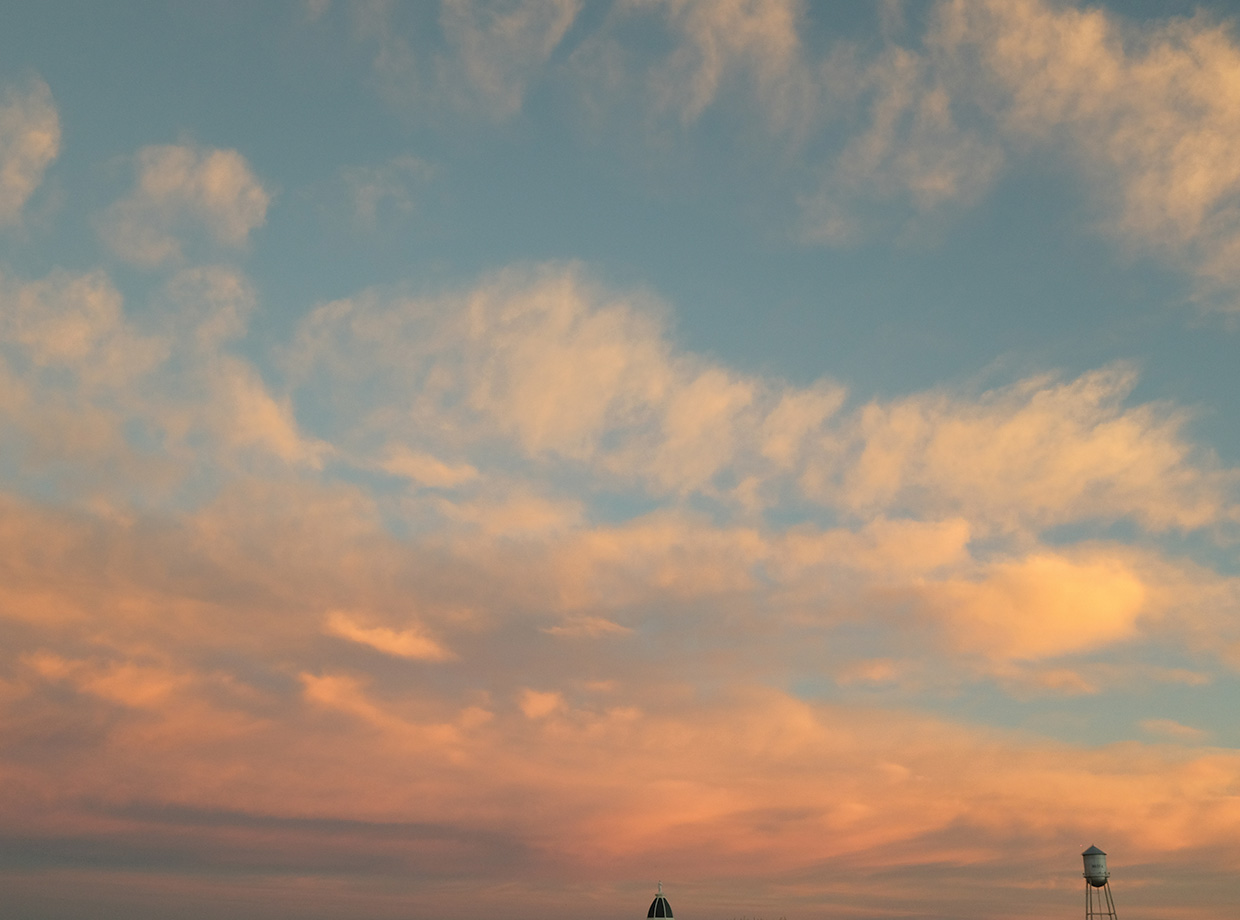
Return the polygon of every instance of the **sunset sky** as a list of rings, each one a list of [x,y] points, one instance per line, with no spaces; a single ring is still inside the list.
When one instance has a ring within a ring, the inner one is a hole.
[[[1240,841],[1240,17],[1233,3],[1126,0],[1087,6],[1051,0],[661,0],[371,3],[170,2],[6,4],[0,33],[0,913],[24,920],[399,920],[639,920],[661,879],[679,920],[1081,917],[1081,850],[1105,849],[1124,920],[1215,920],[1235,913]]]

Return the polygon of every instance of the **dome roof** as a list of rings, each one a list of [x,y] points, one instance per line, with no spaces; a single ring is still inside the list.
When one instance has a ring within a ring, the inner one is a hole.
[[[647,916],[648,920],[655,918],[659,920],[670,920],[673,916],[672,910],[670,904],[662,892],[661,881],[658,886],[658,891],[650,906]]]
[[[1101,855],[1106,856],[1105,852],[1101,850],[1095,846],[1091,845],[1088,849],[1083,852],[1082,855]]]

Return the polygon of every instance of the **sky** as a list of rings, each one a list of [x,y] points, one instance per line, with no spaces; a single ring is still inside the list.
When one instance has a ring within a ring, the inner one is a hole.
[[[53,2],[0,11],[0,885],[8,914],[26,919],[641,918],[660,879],[680,920],[1079,917],[1082,849],[1108,852],[1117,907],[1127,920],[1205,920],[1234,911],[1240,842],[1240,14],[1231,3],[1033,0],[503,0],[499,2]]]

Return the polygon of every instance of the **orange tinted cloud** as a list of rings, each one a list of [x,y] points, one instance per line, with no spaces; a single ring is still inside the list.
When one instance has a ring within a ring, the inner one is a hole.
[[[923,587],[930,603],[949,623],[956,642],[966,649],[999,658],[1035,659],[1089,650],[1134,636],[1138,618],[1144,613],[1147,590],[1135,573],[1120,560],[1103,558],[1075,560],[1042,553],[1014,562],[992,564],[979,581],[955,579]]]
[[[343,611],[334,611],[327,616],[326,631],[330,634],[369,646],[379,651],[399,657],[435,661],[448,659],[454,657],[450,652],[415,628],[396,630],[386,627],[362,625],[349,614]]]
[[[529,578],[558,585],[557,541],[590,547],[591,533],[553,532],[541,560],[523,543],[520,567],[501,566],[506,537],[462,540],[457,559],[432,542],[406,544],[383,535],[360,495],[259,484],[149,535],[133,522],[66,516],[10,503],[4,514],[5,599],[0,629],[21,629],[0,658],[9,672],[0,701],[7,753],[0,762],[11,795],[0,796],[6,818],[51,841],[67,834],[189,834],[209,866],[277,839],[290,866],[395,853],[420,860],[423,843],[393,836],[392,824],[452,829],[452,852],[506,878],[506,854],[523,852],[522,879],[642,873],[652,861],[696,877],[722,872],[743,880],[841,865],[861,873],[911,871],[944,863],[984,870],[1008,859],[1013,839],[1032,860],[1054,862],[1079,835],[1105,835],[1128,861],[1169,858],[1181,850],[1224,872],[1236,816],[1228,792],[1239,767],[1233,755],[1151,724],[1163,743],[1089,747],[951,722],[901,709],[813,703],[758,686],[742,667],[715,672],[711,694],[693,689],[709,659],[671,630],[652,643],[638,608],[620,611],[635,625],[627,632],[600,627],[590,616],[562,621],[577,634],[539,628],[542,608],[522,609]],[[1107,630],[1087,635],[1091,643],[1127,638],[1132,611],[1102,589],[1124,584],[1128,556],[1037,556],[974,570],[960,560],[967,529],[952,525],[879,524],[849,542],[841,532],[798,563],[827,596],[840,588],[839,567],[909,585],[946,567],[968,571],[942,584],[973,594],[944,612],[945,636],[987,653],[1041,655],[1078,650],[1069,625],[1082,626],[1074,587],[1090,591]],[[609,563],[641,606],[703,590],[735,612],[762,581],[739,570],[736,559],[782,558],[780,539],[750,530],[713,532],[706,520],[635,524],[632,535],[597,534],[602,546],[621,540]],[[780,590],[770,590],[747,616],[698,619],[691,639],[795,654],[803,633],[786,633],[778,617]],[[430,662],[419,630],[373,625],[395,620],[344,613],[327,626],[344,644],[322,636],[322,598],[348,598],[367,611],[422,610],[460,657]],[[899,686],[907,662],[873,657],[840,674],[840,684],[862,689]],[[877,561],[909,545],[905,574]],[[447,605],[469,597],[483,615],[462,619]],[[57,747],[60,730],[73,738],[74,757]],[[995,645],[977,644],[971,630],[999,635]],[[610,588],[590,603],[624,604]],[[991,619],[997,606],[1027,624]],[[338,845],[341,822],[351,822],[348,846]],[[56,801],[55,813],[20,803]],[[359,643],[388,656],[349,653]],[[1048,641],[1033,625],[1045,616]],[[929,897],[951,897],[931,884]]]

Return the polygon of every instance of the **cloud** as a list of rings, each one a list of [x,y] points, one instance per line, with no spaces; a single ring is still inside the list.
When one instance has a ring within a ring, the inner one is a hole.
[[[398,631],[385,627],[363,625],[347,612],[333,611],[327,617],[326,630],[329,634],[369,646],[383,653],[405,658],[432,661],[448,660],[455,656],[419,630],[411,627]]]
[[[169,280],[164,289],[164,300],[169,309],[177,336],[192,338],[201,350],[208,353],[229,341],[241,338],[248,329],[248,322],[257,305],[256,294],[246,278],[226,266],[213,265],[188,268],[180,271]]]
[[[1133,368],[1120,364],[1065,381],[1043,375],[983,393],[932,391],[842,410],[846,391],[826,380],[804,388],[737,372],[675,348],[660,319],[661,307],[647,298],[602,290],[573,266],[548,266],[499,272],[470,289],[432,301],[373,293],[323,306],[304,322],[292,360],[302,381],[325,372],[334,383],[318,402],[338,403],[341,428],[331,436],[359,453],[420,457],[497,447],[496,437],[540,468],[575,468],[612,487],[637,486],[650,496],[702,494],[754,511],[805,501],[864,520],[905,517],[927,520],[964,519],[976,534],[1035,532],[1070,522],[1132,520],[1151,531],[1192,530],[1233,520],[1236,475],[1185,437],[1189,413],[1166,404],[1125,405],[1137,379]],[[391,405],[344,404],[362,392],[393,393]],[[471,464],[485,478],[488,467],[478,459]]]
[[[246,245],[250,232],[264,223],[271,197],[240,154],[233,150],[209,149],[185,145],[148,146],[138,152],[135,162],[135,188],[125,197],[115,202],[100,215],[98,231],[105,244],[120,258],[146,268],[182,260],[187,239],[198,240],[205,230],[205,238],[216,247],[236,250]]]
[[[82,660],[68,660],[50,652],[40,652],[26,656],[23,662],[42,678],[55,682],[67,681],[80,690],[127,707],[141,709],[159,709],[167,702],[172,694],[185,687],[187,677],[147,663],[125,662],[105,664]]]
[[[1071,520],[1132,518],[1151,530],[1192,529],[1229,519],[1236,474],[1219,468],[1213,456],[1199,453],[1181,433],[1188,419],[1184,412],[1153,404],[1125,408],[1123,400],[1137,382],[1132,368],[1117,364],[1068,381],[1035,377],[972,399],[934,392],[862,407],[841,428],[842,446],[809,459],[803,481],[810,495],[863,513],[909,511],[918,514],[961,514],[980,526],[1004,529],[1026,527],[1043,528]]]
[[[991,187],[1006,160],[1035,155],[1052,157],[1079,171],[1102,217],[1102,228],[1136,252],[1154,253],[1194,277],[1204,298],[1233,310],[1240,277],[1235,270],[1240,243],[1240,170],[1231,152],[1240,138],[1240,107],[1232,90],[1240,64],[1240,49],[1231,28],[1204,15],[1136,23],[1108,10],[1034,0],[942,0],[934,5],[922,42],[893,42],[868,60],[847,46],[836,47],[824,66],[845,109],[858,106],[867,114],[865,128],[854,132],[828,166],[819,191],[802,197],[807,238],[831,245],[846,244],[875,231],[877,203],[904,198],[919,212],[950,204],[971,206]]]
[[[509,117],[519,111],[525,89],[544,66],[571,26],[581,6],[579,0],[519,0],[502,6],[469,0],[445,0],[440,20],[447,40],[457,50],[459,65],[464,74],[466,84],[501,117]]]
[[[984,196],[999,174],[1005,158],[1002,144],[990,132],[959,124],[959,101],[928,58],[896,45],[865,65],[851,60],[828,62],[827,71],[849,88],[846,95],[859,97],[856,103],[867,109],[865,129],[852,135],[835,158],[823,169],[825,176],[815,192],[801,197],[804,236],[809,240],[830,245],[848,245],[872,234],[886,204],[895,201],[921,214],[947,206],[972,206]]]
[[[363,229],[375,230],[382,224],[384,215],[407,216],[415,210],[417,193],[435,172],[434,167],[424,161],[406,155],[396,157],[382,165],[348,167],[342,170],[342,176],[351,202],[355,225]]]
[[[976,659],[973,672],[1002,676],[1007,662],[1035,663],[1156,638],[1212,655],[1209,636],[1232,635],[1219,618],[1235,604],[1235,589],[1213,571],[1099,544],[1051,548],[1043,543],[1052,528],[1129,522],[1145,535],[1225,526],[1234,519],[1234,475],[1184,436],[1187,415],[1171,406],[1124,404],[1136,377],[1122,365],[1066,381],[1042,376],[983,393],[936,391],[849,407],[843,390],[825,381],[802,387],[737,372],[679,349],[661,325],[657,302],[600,288],[573,267],[516,268],[430,300],[371,292],[325,306],[306,319],[289,354],[296,387],[274,393],[251,364],[227,350],[255,303],[246,279],[219,266],[181,271],[158,293],[175,309],[159,334],[136,326],[102,273],[8,283],[1,404],[26,453],[8,475],[65,478],[109,508],[222,486],[237,477],[295,471],[329,483],[325,461],[399,476],[411,485],[383,504],[383,518],[434,546],[437,559],[489,574],[459,577],[502,588],[534,628],[556,637],[639,634],[646,605],[710,603],[738,612],[748,597],[763,597],[773,623],[841,624],[864,608],[952,655]],[[418,644],[399,629],[356,620],[348,637],[391,652]],[[1049,663],[1011,678],[1013,686],[1055,682]],[[316,431],[308,434],[296,418],[305,400],[316,403]],[[1076,689],[1106,685],[1107,678],[1075,672]],[[491,613],[465,597],[451,607]],[[804,524],[780,524],[793,509]],[[346,593],[331,606],[354,608]]]
[[[557,692],[541,692],[526,688],[520,697],[519,706],[523,714],[528,718],[534,720],[543,719],[565,708],[565,704],[562,695]]]
[[[956,639],[964,648],[997,658],[1035,659],[1089,650],[1133,637],[1138,619],[1145,611],[1147,590],[1135,572],[1119,560],[1103,558],[1075,560],[1040,553],[1014,562],[993,563],[979,581],[955,579],[923,586],[930,603],[950,623]]]
[[[1037,0],[936,0],[922,18],[902,15],[898,3],[883,6],[881,39],[869,45],[845,38],[823,46],[815,32],[812,8],[794,0],[763,3],[634,0],[614,5],[601,25],[581,39],[571,56],[573,86],[598,124],[621,119],[628,133],[654,133],[659,157],[666,160],[666,118],[675,119],[679,142],[716,143],[719,130],[760,151],[762,166],[774,175],[773,195],[791,193],[800,216],[790,221],[806,240],[834,247],[900,231],[934,214],[973,206],[983,199],[1009,165],[1048,161],[1079,174],[1103,230],[1135,253],[1152,253],[1194,278],[1203,301],[1233,310],[1240,285],[1240,169],[1233,154],[1240,132],[1240,109],[1234,91],[1240,56],[1233,25],[1205,14],[1138,22],[1106,9]]]
[[[1232,152],[1240,139],[1240,105],[1234,89],[1240,68],[1240,50],[1230,29],[1205,15],[1137,25],[1103,9],[1080,9],[1033,0],[956,0],[939,4],[937,24],[930,38],[949,59],[976,62],[977,69],[964,78],[967,90],[991,105],[1008,136],[1068,150],[1109,207],[1111,231],[1143,250],[1159,253],[1190,270],[1203,282],[1235,290],[1240,281],[1234,256],[1240,245],[1240,169]]]
[[[418,39],[435,26],[387,3],[353,8],[356,33],[377,46],[374,68],[381,89],[402,110],[432,105],[503,120],[516,117],[533,85],[568,85],[597,125],[622,123],[625,135],[650,134],[665,161],[669,118],[678,143],[715,143],[720,129],[756,148],[778,196],[797,212],[788,225],[805,240],[835,247],[906,230],[936,215],[974,206],[992,189],[1007,166],[1039,158],[1080,174],[1104,231],[1136,252],[1153,253],[1195,279],[1202,300],[1231,310],[1240,286],[1240,170],[1232,153],[1240,133],[1240,109],[1231,90],[1240,64],[1240,48],[1229,25],[1204,15],[1134,22],[1108,10],[1036,0],[937,0],[921,18],[901,15],[894,3],[882,8],[882,39],[872,46],[843,39],[824,46],[815,33],[814,10],[798,0],[706,2],[699,0],[630,0],[612,5],[599,22],[579,23],[577,0],[524,0],[499,6],[449,0],[440,7],[441,48]],[[419,169],[406,159],[348,174],[363,220],[385,202],[409,208],[408,176]],[[131,234],[145,261],[160,260],[171,248],[162,234],[152,234],[144,244]]]
[[[542,78],[547,64],[575,20],[581,6],[579,0],[514,0],[501,4],[478,3],[474,0],[443,0],[438,24],[448,50],[429,50],[419,39],[419,33],[429,30],[430,22],[406,23],[408,11],[384,2],[351,9],[357,35],[377,46],[372,67],[381,92],[402,113],[441,106],[458,112],[477,113],[495,120],[507,120],[517,115],[531,86]]]
[[[1196,728],[1168,719],[1144,719],[1139,724],[1140,728],[1148,734],[1172,740],[1190,743],[1204,739],[1208,733]]]
[[[296,421],[290,399],[273,397],[255,369],[247,363],[225,355],[214,360],[210,370],[212,397],[200,416],[227,445],[241,449],[255,448],[273,455],[288,463],[319,467],[329,448],[324,442],[303,436]]]
[[[106,829],[107,840],[164,834],[196,840],[196,866],[214,872],[242,849],[278,839],[286,868],[404,865],[422,850],[404,834],[438,827],[496,877],[516,881],[633,872],[655,858],[687,876],[721,871],[742,881],[829,864],[908,880],[946,863],[983,871],[1016,836],[1032,860],[1060,859],[1064,836],[1104,832],[1129,859],[1159,862],[1184,852],[1223,876],[1233,863],[1235,755],[1188,739],[1094,747],[1069,746],[1036,735],[955,724],[925,713],[812,702],[763,686],[750,662],[778,659],[781,675],[832,673],[815,636],[846,644],[848,633],[783,618],[791,587],[813,585],[816,610],[862,597],[843,574],[851,571],[881,589],[933,579],[960,595],[940,612],[945,633],[969,654],[1062,654],[1133,639],[1131,582],[1156,580],[1130,556],[1081,551],[977,565],[970,559],[964,522],[879,521],[853,531],[772,530],[667,512],[609,527],[578,520],[519,543],[447,529],[398,536],[386,531],[377,511],[390,501],[359,486],[284,476],[240,477],[204,507],[125,517],[50,509],[35,503],[0,502],[0,674],[0,726],[6,733],[0,815],[47,840]],[[894,692],[923,661],[856,655],[838,679],[848,692]],[[604,572],[583,611],[562,596],[570,566],[589,564]],[[446,860],[418,861],[432,894],[456,872]],[[459,653],[427,671],[392,659],[424,660],[448,646]],[[922,654],[955,671],[951,648],[920,642]],[[416,627],[359,612],[417,609]],[[324,634],[382,652],[346,655]],[[32,801],[55,801],[55,815],[29,807]],[[871,629],[884,612],[865,607]],[[952,898],[937,882],[927,896]]]
[[[123,419],[143,414],[145,386],[168,358],[171,344],[163,336],[140,330],[125,319],[120,294],[107,276],[100,272],[77,274],[58,270],[35,282],[0,275],[0,421],[7,433],[0,448],[0,470],[23,481],[57,486],[66,495],[92,494],[99,498],[120,480],[143,480],[151,490],[167,483],[170,473],[168,458],[144,456],[127,442]]]
[[[418,863],[432,887],[459,877],[459,858],[483,859],[498,880],[640,874],[652,859],[683,872],[750,880],[777,872],[820,874],[824,863],[915,881],[947,864],[986,871],[1015,838],[1041,861],[1058,860],[1065,836],[1104,831],[1136,860],[1188,854],[1225,878],[1234,860],[1234,754],[1148,725],[1117,746],[1073,746],[1036,734],[956,724],[923,711],[947,698],[1009,696],[1028,706],[1172,680],[1203,688],[1239,644],[1236,579],[1160,549],[1177,529],[1221,530],[1234,517],[1233,474],[1188,439],[1186,413],[1172,405],[1131,405],[1134,371],[1117,365],[1067,380],[1044,375],[982,392],[944,389],[861,402],[827,379],[804,386],[741,371],[679,346],[651,295],[605,288],[578,266],[518,266],[429,297],[378,288],[317,307],[280,351],[293,385],[277,390],[237,351],[259,295],[235,268],[183,267],[153,289],[159,322],[132,315],[104,272],[2,282],[0,403],[14,444],[41,427],[85,439],[80,450],[48,448],[70,481],[92,477],[89,502],[43,488],[48,462],[0,465],[0,818],[44,841],[98,832],[105,840],[194,839],[195,866],[228,867],[238,848],[279,839],[281,871]],[[1122,518],[1139,545],[1083,538]],[[135,458],[171,465],[173,486],[157,484]]]
[[[273,393],[250,363],[227,351],[231,341],[241,336],[256,300],[248,281],[229,269],[216,266],[182,270],[154,295],[162,308],[156,320],[138,321],[127,313],[123,298],[108,275],[100,271],[78,274],[57,270],[37,281],[0,276],[0,417],[14,434],[0,456],[36,481],[54,485],[64,493],[109,503],[144,492],[154,503],[196,476],[218,477],[220,462],[245,464],[271,461],[315,467],[328,452],[326,445],[301,433],[288,398]]]
[[[39,185],[46,169],[59,153],[61,135],[57,109],[49,87],[43,80],[35,78],[30,80],[24,90],[11,86],[6,87],[0,100],[0,227],[20,223],[23,208]]]
[[[79,373],[85,386],[118,388],[156,367],[166,357],[167,345],[155,336],[144,336],[124,320],[121,295],[106,275],[98,271],[80,275],[58,269],[41,281],[24,282],[11,278],[0,279],[0,295],[5,307],[0,313],[0,340],[18,349],[37,368],[70,368]]]
[[[1129,403],[1136,372],[1122,363],[1066,380],[1046,374],[983,392],[941,389],[854,405],[830,380],[802,386],[736,371],[679,348],[661,321],[662,307],[644,295],[605,290],[573,265],[506,269],[462,290],[425,298],[376,289],[324,306],[306,319],[290,352],[294,401],[333,406],[317,432],[350,463],[405,475],[415,487],[386,505],[392,520],[485,575],[524,625],[556,639],[643,635],[657,621],[651,611],[677,609],[707,643],[725,647],[760,619],[775,637],[790,629],[872,629],[890,644],[841,648],[822,667],[844,686],[895,691],[988,682],[1021,699],[1099,693],[1130,681],[1131,668],[1098,669],[1088,656],[1142,657],[1155,643],[1215,659],[1224,643],[1204,639],[1235,634],[1215,611],[1235,610],[1234,585],[1225,577],[1152,549],[1189,531],[1224,532],[1235,522],[1235,473],[1188,438],[1189,413],[1172,405]],[[1062,536],[1065,526],[1097,537],[1122,520],[1146,548]],[[495,628],[492,598],[466,602],[478,622]],[[774,646],[751,656],[752,673],[779,667]],[[890,662],[882,680],[856,672],[858,660]]]
[[[684,124],[696,120],[717,100],[728,78],[748,78],[776,125],[788,127],[800,112],[808,86],[802,78],[801,43],[798,29],[803,18],[803,4],[794,0],[759,3],[743,2],[714,3],[695,0],[636,0],[618,5],[619,17],[650,11],[662,17],[667,30],[674,36],[671,53],[650,69],[647,86],[654,108],[676,112]]]
[[[579,616],[570,618],[558,625],[544,628],[543,631],[550,635],[573,638],[582,637],[594,638],[607,635],[621,635],[631,633],[631,629],[600,617]]]
[[[468,463],[450,464],[428,454],[411,450],[401,446],[394,446],[381,463],[381,468],[390,473],[404,477],[420,485],[441,488],[451,488],[475,481],[479,476],[478,470]]]

